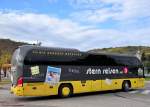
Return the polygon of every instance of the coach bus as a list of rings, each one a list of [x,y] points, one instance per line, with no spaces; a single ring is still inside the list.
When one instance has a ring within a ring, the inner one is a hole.
[[[76,49],[57,48],[27,45],[23,45],[16,49],[12,57],[11,78],[12,83],[11,92],[18,96],[41,96],[58,95],[61,97],[68,97],[74,94],[79,93],[92,92],[110,90],[114,90],[121,89],[125,91],[129,91],[131,89],[136,89],[144,87],[144,71],[143,66],[139,59],[134,56],[121,55],[113,54],[99,53],[87,52],[83,52]]]

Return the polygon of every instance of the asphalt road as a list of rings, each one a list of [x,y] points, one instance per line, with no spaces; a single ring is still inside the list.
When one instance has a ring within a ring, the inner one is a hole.
[[[114,91],[101,92],[84,94],[76,95],[70,98],[66,98],[62,99],[56,96],[44,97],[17,97],[9,93],[9,85],[5,85],[3,89],[2,87],[0,90],[0,107],[40,107],[150,107],[150,82],[146,82],[146,85],[144,89],[133,90],[128,92]]]

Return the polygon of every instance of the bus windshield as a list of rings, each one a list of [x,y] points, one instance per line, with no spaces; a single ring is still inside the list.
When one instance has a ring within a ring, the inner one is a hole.
[[[12,64],[11,71],[12,75],[11,73],[11,80],[13,85],[16,85],[17,84],[17,80],[22,74],[22,70],[23,62],[22,64],[23,60],[23,59],[20,54],[20,49],[18,48],[14,53],[12,57],[11,64]]]

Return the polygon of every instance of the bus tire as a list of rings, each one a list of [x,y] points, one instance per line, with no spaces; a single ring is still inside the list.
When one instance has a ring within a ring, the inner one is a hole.
[[[59,97],[63,98],[70,97],[73,93],[73,89],[72,85],[68,84],[61,84],[58,90],[58,93]]]
[[[129,91],[131,86],[130,85],[130,81],[124,81],[122,85],[122,89],[124,92],[128,92]]]

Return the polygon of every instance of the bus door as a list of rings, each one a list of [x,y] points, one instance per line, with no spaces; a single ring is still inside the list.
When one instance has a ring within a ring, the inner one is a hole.
[[[97,80],[92,80],[92,91],[100,91],[102,88],[102,84],[101,79]]]
[[[115,83],[113,82],[115,82],[111,77],[110,75],[104,75],[102,79],[102,90],[110,90],[115,88]]]

